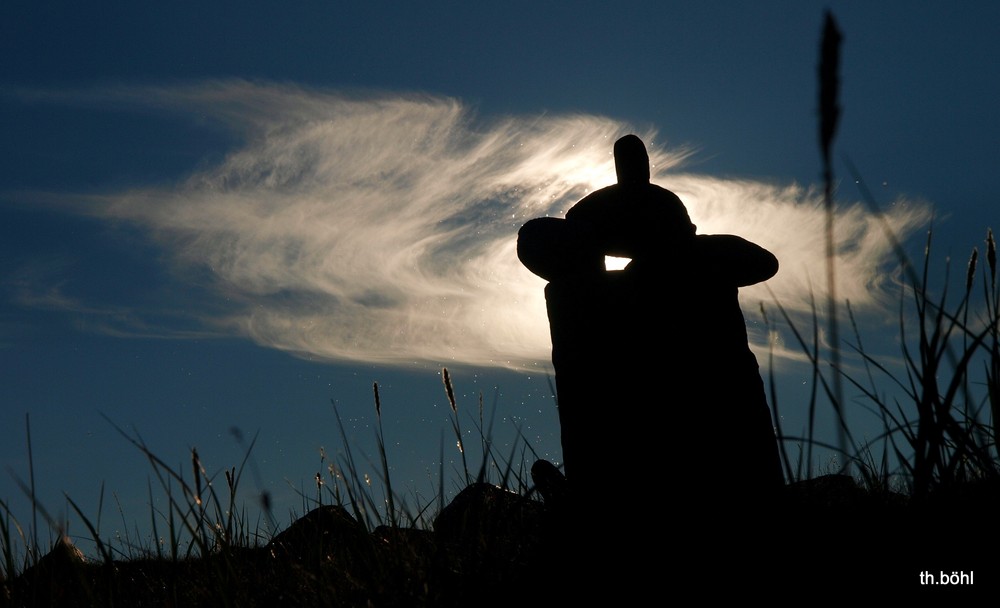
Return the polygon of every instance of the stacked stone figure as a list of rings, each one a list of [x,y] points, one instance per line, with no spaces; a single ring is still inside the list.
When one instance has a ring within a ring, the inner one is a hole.
[[[571,208],[564,218],[538,218],[525,223],[518,235],[518,256],[526,267],[549,282],[545,291],[551,335],[565,474],[571,493],[605,489],[620,498],[661,483],[683,502],[699,496],[708,500],[718,492],[766,494],[784,484],[772,421],[756,359],[749,347],[745,322],[738,300],[738,288],[770,279],[778,270],[778,261],[769,251],[735,235],[698,235],[683,203],[673,192],[650,183],[649,161],[644,143],[632,134],[617,140],[614,149],[618,183],[591,193]],[[623,271],[607,271],[604,261],[607,255],[631,259]]]

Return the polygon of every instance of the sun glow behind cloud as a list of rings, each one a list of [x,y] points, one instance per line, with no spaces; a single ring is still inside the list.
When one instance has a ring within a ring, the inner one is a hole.
[[[149,231],[180,270],[206,271],[217,293],[228,301],[226,314],[204,312],[206,324],[248,337],[263,345],[319,358],[400,364],[423,362],[521,368],[547,364],[550,349],[542,280],[522,267],[514,254],[517,229],[531,217],[560,216],[584,194],[615,181],[611,144],[632,128],[609,118],[585,115],[549,115],[481,120],[453,98],[391,95],[354,97],[335,92],[229,81],[166,89],[121,89],[90,94],[95,97],[194,114],[222,121],[241,135],[241,144],[215,166],[199,170],[173,186],[140,187],[96,197],[89,209],[100,217],[131,222]],[[818,194],[799,187],[720,179],[678,172],[687,151],[662,149],[651,133],[638,133],[650,146],[654,182],[676,191],[702,233],[736,233],[775,252],[783,266],[768,285],[789,311],[809,310],[809,292],[824,284],[823,210]],[[890,250],[874,216],[854,204],[838,214],[839,294],[859,308],[878,303],[878,288]],[[928,219],[925,207],[898,203],[886,217],[897,234],[904,236]],[[744,302],[771,298],[760,285],[743,291]]]

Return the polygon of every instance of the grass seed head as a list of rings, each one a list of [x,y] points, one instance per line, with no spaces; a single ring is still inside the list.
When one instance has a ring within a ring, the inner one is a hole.
[[[978,249],[974,247],[969,261],[966,284],[966,293],[970,292],[973,284],[975,272],[977,264],[978,254]]]
[[[447,368],[442,368],[442,373],[443,381],[450,406],[454,414],[457,414],[457,405],[452,383],[451,384],[450,375]]]
[[[987,239],[987,258],[991,274],[991,279],[995,282],[996,274],[996,246],[991,228],[989,229]]]

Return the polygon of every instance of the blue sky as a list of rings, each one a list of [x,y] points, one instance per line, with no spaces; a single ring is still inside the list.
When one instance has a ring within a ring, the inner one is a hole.
[[[253,454],[281,515],[302,505],[293,488],[304,487],[320,467],[319,449],[342,450],[330,401],[336,400],[357,448],[374,454],[372,382],[380,382],[386,436],[397,482],[427,496],[436,489],[440,443],[445,441],[446,486],[453,487],[456,458],[439,368],[451,369],[466,430],[477,415],[479,396],[496,407],[497,443],[507,445],[520,430],[539,455],[559,460],[558,431],[548,375],[548,338],[540,282],[512,257],[516,229],[530,217],[560,214],[588,191],[614,181],[610,144],[623,133],[638,132],[650,146],[655,182],[678,192],[702,233],[736,233],[773,250],[783,265],[778,277],[741,295],[754,346],[764,364],[769,340],[775,350],[782,408],[791,429],[801,428],[804,370],[788,332],[766,335],[758,306],[777,299],[795,315],[808,311],[810,290],[825,286],[816,117],[816,65],[823,10],[831,8],[843,32],[842,121],[835,143],[840,254],[838,290],[872,327],[867,347],[890,360],[899,354],[893,335],[897,303],[891,249],[843,161],[856,165],[890,223],[916,257],[933,216],[936,251],[961,269],[994,220],[994,169],[1000,165],[996,23],[1000,6],[938,2],[618,3],[471,5],[427,2],[409,7],[303,2],[290,7],[256,3],[85,6],[13,1],[0,8],[0,267],[0,463],[22,478],[27,476],[26,414],[30,415],[36,481],[51,512],[64,513],[63,491],[94,511],[102,482],[120,497],[127,522],[148,520],[146,463],[103,417],[139,432],[158,455],[181,466],[193,446],[214,471],[238,463],[242,453],[229,429],[261,434]],[[5,470],[0,495],[23,515],[24,498]],[[657,427],[663,420],[649,411],[609,411]]]

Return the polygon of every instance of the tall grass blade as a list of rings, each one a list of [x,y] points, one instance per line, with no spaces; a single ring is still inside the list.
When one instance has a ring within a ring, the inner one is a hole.
[[[16,540],[11,535],[12,525],[16,532],[21,544],[25,546],[30,542],[19,522],[13,515],[6,501],[0,500],[0,511],[2,511],[2,524],[0,524],[0,556],[2,560],[3,569],[0,573],[0,584],[5,579],[12,579],[21,571],[29,559],[27,552],[24,556],[22,566],[18,566],[18,552],[15,545]]]
[[[69,504],[88,530],[105,565],[110,565],[113,560],[111,553],[105,545],[101,538],[97,528],[92,524],[90,520],[68,494],[63,493]]]
[[[457,438],[456,445],[461,455],[464,477],[466,485],[470,484],[472,479],[469,474],[465,447],[457,410],[457,404],[451,379],[447,368],[442,368],[442,378],[452,413],[450,418],[452,423],[453,430]]]
[[[40,559],[37,517],[39,506],[35,489],[35,481],[33,457],[30,423],[30,416],[26,411],[25,416],[25,420],[29,477],[30,486],[29,491],[29,495],[32,507],[32,528],[31,532],[32,544],[30,551],[33,561]]]
[[[771,339],[772,327],[762,301],[759,306],[768,337],[768,382],[773,421],[775,429],[776,439],[782,463],[785,473],[786,483],[796,482],[784,438],[779,410],[774,365],[774,345]]]
[[[840,380],[841,360],[839,346],[839,329],[835,272],[836,248],[834,227],[835,211],[833,196],[833,175],[831,159],[831,150],[841,111],[839,103],[839,66],[842,37],[832,13],[827,11],[825,17],[821,45],[819,72],[820,145],[822,158],[824,182],[825,226],[828,322],[831,363],[836,372],[833,377],[833,407],[837,410],[841,425],[838,429],[838,439],[842,453],[846,452],[847,440],[842,384]],[[850,462],[845,459],[844,467]]]
[[[381,413],[381,401],[377,381],[373,385],[377,424],[377,433],[376,438],[385,487],[387,514],[390,525],[396,528],[399,524],[392,488],[388,462],[384,440],[384,434]]]

